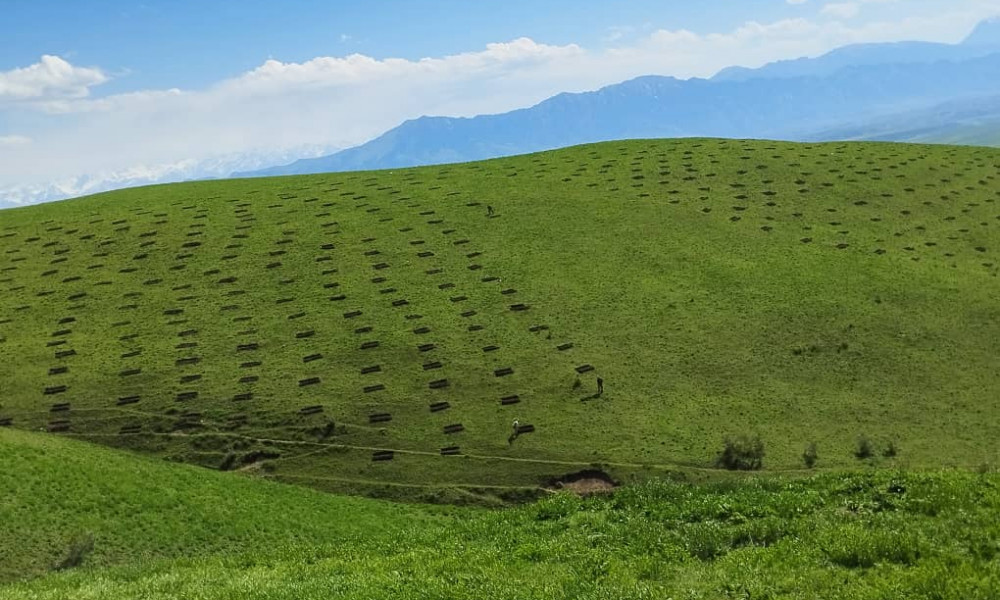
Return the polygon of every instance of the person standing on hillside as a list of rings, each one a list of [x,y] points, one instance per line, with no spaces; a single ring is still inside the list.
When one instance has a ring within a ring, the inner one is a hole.
[[[490,205],[488,205],[487,208],[487,216],[490,217],[494,216],[494,208]]]
[[[597,395],[599,396],[603,395],[604,391],[604,382],[603,378],[599,377],[597,377]]]

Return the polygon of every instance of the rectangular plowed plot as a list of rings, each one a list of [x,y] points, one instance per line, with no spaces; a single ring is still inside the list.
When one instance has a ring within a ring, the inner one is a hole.
[[[58,367],[49,368],[48,375],[52,376],[55,375],[64,374],[68,372],[69,368],[66,366],[62,366]]]
[[[588,364],[575,367],[575,371],[579,374],[588,373],[586,372],[594,371],[594,367]]]
[[[418,351],[422,352],[426,352],[434,350],[437,346],[434,344],[422,344],[417,347]]]
[[[379,345],[379,341],[368,341],[370,342],[365,342],[361,344],[360,349],[365,350],[377,348]]]
[[[494,345],[490,345],[482,348],[483,352],[487,353],[492,352],[499,350],[499,346]]]
[[[255,375],[251,375],[249,376],[244,376],[239,379],[239,384],[250,384],[255,383],[259,381],[259,376]]]
[[[262,365],[262,361],[250,361],[248,362],[244,362],[239,365],[239,367],[244,369],[247,368],[253,368],[258,367]]]
[[[185,375],[179,378],[179,382],[183,384],[192,383],[201,380],[202,376],[201,374],[192,374],[190,375]]]
[[[462,295],[458,296],[455,296],[450,298],[450,302],[456,303],[466,301],[469,297]]]
[[[401,307],[409,305],[409,304],[408,300],[404,299],[400,299],[392,302],[392,306],[395,307]]]
[[[413,331],[414,334],[426,334],[431,332],[431,331],[430,327],[424,326],[416,328]]]
[[[390,413],[376,413],[369,415],[369,423],[371,424],[388,422],[392,420],[392,417]]]
[[[13,422],[13,418],[11,417],[2,417],[4,418],[0,418],[0,427],[8,427],[12,426]]]
[[[116,406],[121,406],[133,404],[140,402],[140,396],[136,395],[131,396],[119,397],[116,402]]]
[[[324,407],[321,405],[309,405],[311,406],[301,407],[298,411],[300,415],[308,415],[319,414],[324,412]]]
[[[442,268],[435,268],[437,269],[432,269],[425,271],[426,276],[427,275],[435,275],[440,274],[444,272]]]
[[[382,370],[380,365],[372,365],[374,366],[369,366],[361,368],[361,374],[369,374],[379,372],[383,371]]]
[[[337,295],[331,296],[329,300],[333,302],[337,302],[341,301],[346,300],[347,297],[346,294],[339,294]]]
[[[535,333],[548,330],[550,328],[546,325],[536,325],[529,328],[529,332]]]
[[[248,401],[252,400],[253,396],[252,392],[243,392],[245,393],[240,393],[233,396],[233,401]]]
[[[358,310],[357,311],[353,311],[345,312],[343,315],[344,318],[347,319],[355,318],[362,315],[362,311]]]
[[[432,403],[429,407],[431,412],[439,412],[450,408],[450,403],[443,401],[439,402]]]
[[[557,346],[557,350],[561,351],[565,351],[573,348],[574,347],[573,343],[565,343]]]
[[[461,424],[451,424],[443,427],[443,432],[446,434],[455,434],[464,431],[464,426]]]
[[[237,347],[237,351],[241,352],[250,351],[255,351],[259,349],[259,343],[255,342],[251,342],[253,343],[239,344]]]
[[[513,368],[503,368],[495,370],[494,373],[496,377],[501,377],[510,375],[514,372]]]
[[[480,325],[476,324],[478,325],[471,325],[468,327],[468,331],[471,332],[476,332],[480,331],[484,329],[484,326]]]
[[[307,363],[319,360],[323,358],[323,355],[319,353],[316,353],[303,357],[303,363]]]
[[[365,327],[356,328],[354,331],[355,334],[362,334],[369,333],[373,331],[373,327],[369,326],[363,326]]]
[[[51,433],[66,432],[70,431],[70,423],[66,421],[59,421],[57,422],[52,422],[48,424],[46,430]]]
[[[175,397],[175,401],[181,402],[194,400],[198,398],[199,392],[195,391],[179,392]]]
[[[197,364],[201,362],[201,357],[188,357],[175,360],[175,366],[186,366],[193,365]]]
[[[372,266],[372,268],[376,270],[382,270],[388,268],[389,268],[390,265],[386,263],[378,263]]]
[[[513,304],[509,307],[511,311],[516,312],[521,312],[529,310],[529,306],[526,304],[517,303],[519,304]]]
[[[364,393],[372,393],[385,390],[386,386],[383,384],[376,384],[372,385],[366,386],[363,389]]]
[[[313,330],[308,330],[310,331],[298,332],[296,334],[296,338],[299,339],[304,339],[313,337],[315,335],[315,331]]]
[[[443,456],[452,456],[460,454],[460,450],[459,446],[451,446],[445,447],[440,449],[440,454]]]
[[[474,316],[478,314],[477,311],[473,310],[462,312],[461,315],[464,318],[468,318]]]
[[[49,386],[44,388],[43,395],[53,395],[58,394],[65,393],[68,389],[66,385],[59,385],[57,386]]]
[[[142,429],[142,425],[129,425],[125,426],[122,426],[119,431],[119,435],[128,435],[140,433]]]
[[[301,379],[298,383],[299,387],[304,387],[319,384],[322,380],[318,377],[313,377],[309,378]]]
[[[394,456],[394,451],[375,451],[372,455],[372,461],[377,462],[388,461],[393,460]]]
[[[65,402],[61,403],[55,403],[50,406],[50,412],[65,412],[70,410],[71,406],[70,402]]]
[[[535,432],[535,426],[531,424],[526,424],[524,425],[519,425],[517,429],[518,435],[528,433]]]
[[[430,389],[440,389],[445,388],[449,386],[449,382],[446,378],[432,381],[428,384]]]
[[[438,361],[432,361],[434,362],[425,363],[423,366],[423,370],[428,371],[426,370],[431,370],[438,369],[442,368],[442,363]]]
[[[506,406],[520,403],[520,399],[518,395],[512,395],[506,396],[501,398],[501,405]]]

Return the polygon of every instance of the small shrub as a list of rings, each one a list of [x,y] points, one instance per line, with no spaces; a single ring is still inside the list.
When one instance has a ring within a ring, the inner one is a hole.
[[[72,540],[67,551],[66,555],[59,563],[54,566],[54,570],[61,571],[81,566],[87,555],[94,549],[94,541],[91,533],[76,537]]]
[[[891,458],[896,456],[898,452],[898,449],[893,441],[890,441],[885,449],[884,448],[883,455],[884,457]]]
[[[231,470],[234,466],[237,456],[235,453],[229,452],[225,456],[219,467],[219,470],[224,471]]]
[[[816,442],[810,442],[806,448],[802,456],[805,466],[810,469],[814,468],[815,465],[818,460],[818,454]]]
[[[870,458],[875,455],[874,447],[870,439],[867,436],[863,435],[858,438],[857,446],[854,453],[855,457],[860,460],[864,460]]]
[[[729,470],[739,470],[748,471],[761,469],[763,465],[762,461],[765,455],[764,444],[759,435],[752,436],[742,435],[735,437],[725,437],[724,442],[724,447],[717,460],[717,465]]]

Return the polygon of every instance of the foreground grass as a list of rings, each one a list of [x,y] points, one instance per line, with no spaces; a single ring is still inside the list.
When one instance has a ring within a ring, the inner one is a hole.
[[[431,512],[383,502],[333,496],[300,487],[275,484],[233,474],[228,477],[194,467],[178,465],[50,436],[0,429],[0,524],[0,582],[37,575],[49,571],[66,558],[71,547],[91,537],[94,550],[86,556],[86,564],[98,566],[155,558],[192,556],[300,543],[333,543],[359,537],[375,539],[434,516]]]
[[[3,450],[19,457],[11,470],[21,482],[13,502],[29,508],[10,513],[10,493],[0,507],[4,524],[27,521],[12,534],[3,529],[4,560],[45,561],[31,541],[54,531],[95,531],[95,550],[81,568],[0,587],[0,599],[194,598],[273,598],[277,599],[350,598],[866,598],[989,599],[1000,592],[1000,476],[958,472],[915,473],[875,471],[790,481],[763,478],[704,485],[657,481],[622,489],[612,496],[583,499],[560,493],[534,504],[499,511],[463,510],[429,513],[422,508],[340,498],[185,467],[139,460],[132,477],[124,469],[134,458],[74,443],[49,441],[43,452],[31,452],[35,442],[23,434],[3,433]],[[80,491],[86,477],[107,496],[99,505],[54,501],[66,490]],[[130,505],[142,508],[142,517],[134,519],[104,507]],[[181,482],[173,503],[156,499]],[[205,519],[204,503],[226,508]],[[99,460],[104,470],[87,471],[87,460]],[[79,481],[64,480],[79,469],[85,470]],[[77,455],[77,464],[50,458]],[[113,554],[100,554],[107,545],[119,546]]]

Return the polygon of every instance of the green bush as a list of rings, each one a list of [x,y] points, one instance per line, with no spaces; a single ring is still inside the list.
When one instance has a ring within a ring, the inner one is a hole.
[[[728,470],[740,470],[744,471],[759,470],[763,467],[763,459],[765,455],[764,444],[759,435],[752,436],[742,435],[735,437],[725,437],[724,446],[717,459],[717,465]]]
[[[874,446],[870,439],[867,436],[863,435],[858,438],[857,446],[854,453],[855,457],[860,460],[864,460],[872,457],[875,453]]]
[[[816,442],[811,442],[806,448],[802,456],[805,466],[810,469],[814,468],[815,465],[818,460],[818,454]]]

